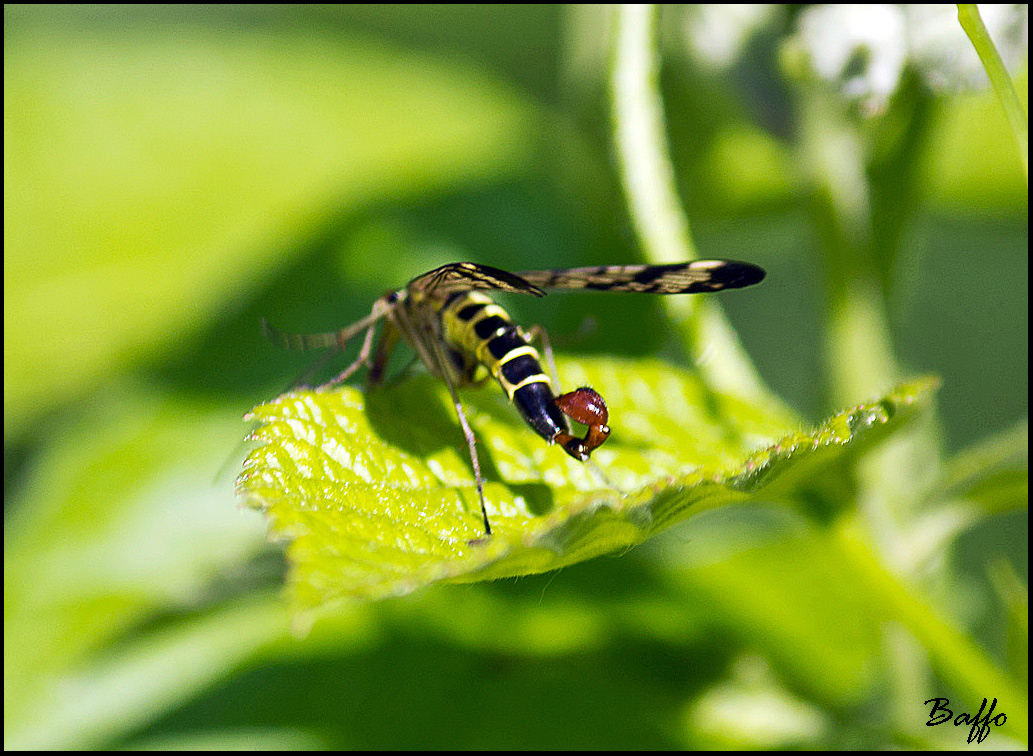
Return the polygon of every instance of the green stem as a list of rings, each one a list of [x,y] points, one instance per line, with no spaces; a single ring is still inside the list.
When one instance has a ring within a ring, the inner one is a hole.
[[[874,262],[871,191],[864,164],[865,149],[860,134],[838,103],[825,92],[806,87],[801,96],[801,162],[809,178],[812,193],[811,206],[826,265],[828,293],[825,353],[831,405],[836,408],[850,405],[882,393],[900,378],[893,352],[886,303]]]
[[[688,220],[682,210],[677,193],[666,137],[665,121],[659,89],[659,61],[656,52],[656,6],[651,4],[633,5],[616,5],[613,65],[610,83],[613,108],[613,126],[621,176],[635,229],[647,258],[653,263],[672,263],[698,258],[691,236]]]
[[[681,262],[698,258],[691,235],[689,222],[679,201],[666,136],[665,122],[658,80],[659,68],[656,33],[657,6],[650,4],[622,4],[615,7],[613,55],[611,63],[610,87],[614,138],[619,171],[631,218],[646,260],[655,264]],[[664,302],[670,316],[678,324],[685,345],[706,384],[715,390],[757,400],[773,405],[778,404],[761,380],[733,329],[715,302],[693,297],[668,297]]]
[[[958,4],[958,13],[959,21],[972,43],[987,73],[988,77],[1003,108],[1017,141],[1024,171],[1028,181],[1028,116],[1018,96],[1012,79],[980,16],[977,5],[973,4]]]
[[[934,608],[920,600],[908,586],[884,567],[877,556],[871,552],[870,537],[866,530],[853,521],[842,521],[835,533],[845,553],[869,583],[871,594],[883,611],[904,625],[922,645],[934,670],[965,702],[975,702],[975,707],[983,697],[999,699],[998,711],[1005,710],[1008,718],[1002,733],[1025,745],[1028,741],[1028,694],[1012,677],[1002,670],[978,645],[940,616]]]

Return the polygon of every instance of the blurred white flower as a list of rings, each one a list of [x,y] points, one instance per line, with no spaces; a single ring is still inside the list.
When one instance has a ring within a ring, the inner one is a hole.
[[[699,60],[716,68],[726,68],[738,59],[750,38],[755,32],[769,24],[782,10],[782,6],[774,4],[702,4],[689,8],[684,18],[684,32],[688,49]]]
[[[812,6],[799,16],[798,42],[809,60],[812,68],[819,78],[835,85],[847,99],[861,102],[867,112],[881,111],[897,86],[907,58],[907,41],[904,15],[899,6],[883,4],[856,5],[855,4]]]
[[[911,4],[903,6],[907,24],[908,44],[912,61],[928,86],[933,89],[953,89],[983,87],[987,85],[985,70],[972,44],[959,23],[956,6],[936,4]],[[979,11],[985,26],[1006,65],[1013,69],[1028,54],[1028,6],[1013,4],[980,4]]]
[[[685,717],[687,732],[694,736],[701,735],[732,743],[739,748],[772,749],[819,743],[828,736],[832,725],[825,714],[816,707],[797,697],[778,680],[768,661],[756,655],[746,654],[733,663],[729,679],[714,686],[686,708]]]
[[[848,99],[859,103],[868,115],[881,112],[896,89],[906,65],[912,66],[931,89],[958,89],[986,85],[985,73],[972,44],[959,23],[956,5],[905,5],[871,4],[867,5],[818,5],[807,8],[799,16],[797,33],[792,41],[816,76],[834,86]],[[1028,54],[1028,5],[980,5],[980,14],[1005,63],[1015,65]]]

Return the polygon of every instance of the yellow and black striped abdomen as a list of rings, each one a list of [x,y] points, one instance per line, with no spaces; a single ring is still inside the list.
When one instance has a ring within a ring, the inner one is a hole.
[[[527,421],[541,435],[551,442],[557,433],[569,430],[566,419],[556,406],[550,380],[541,367],[539,354],[509,317],[507,312],[481,291],[468,291],[452,295],[441,310],[444,338],[453,354],[453,361],[466,380],[471,380],[477,364],[483,365],[497,381]]]
[[[474,362],[484,366],[500,384],[510,398],[523,386],[538,382],[549,384],[550,380],[542,371],[537,350],[529,344],[503,308],[481,292],[471,291],[454,295],[441,312],[445,340],[451,348],[460,352],[467,364]]]

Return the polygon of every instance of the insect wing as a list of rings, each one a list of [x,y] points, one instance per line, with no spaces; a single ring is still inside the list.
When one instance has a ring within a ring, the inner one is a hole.
[[[517,276],[528,283],[541,288],[571,289],[662,294],[680,294],[710,292],[753,285],[760,282],[765,276],[764,269],[749,263],[727,260],[703,260],[685,263],[654,265],[603,266],[519,272]]]
[[[533,284],[525,280],[519,275],[489,266],[468,262],[462,262],[445,265],[415,278],[408,284],[409,290],[420,291],[428,294],[443,295],[476,289],[487,290],[495,290],[544,296],[544,292]]]

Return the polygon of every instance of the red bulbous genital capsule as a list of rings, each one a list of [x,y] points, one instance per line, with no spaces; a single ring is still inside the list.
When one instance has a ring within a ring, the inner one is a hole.
[[[593,451],[605,442],[609,436],[608,411],[603,397],[596,391],[588,387],[581,387],[571,392],[560,395],[555,400],[557,406],[566,416],[588,428],[584,437],[580,438],[568,433],[559,433],[554,440],[558,443],[573,457],[582,461],[587,461]]]

